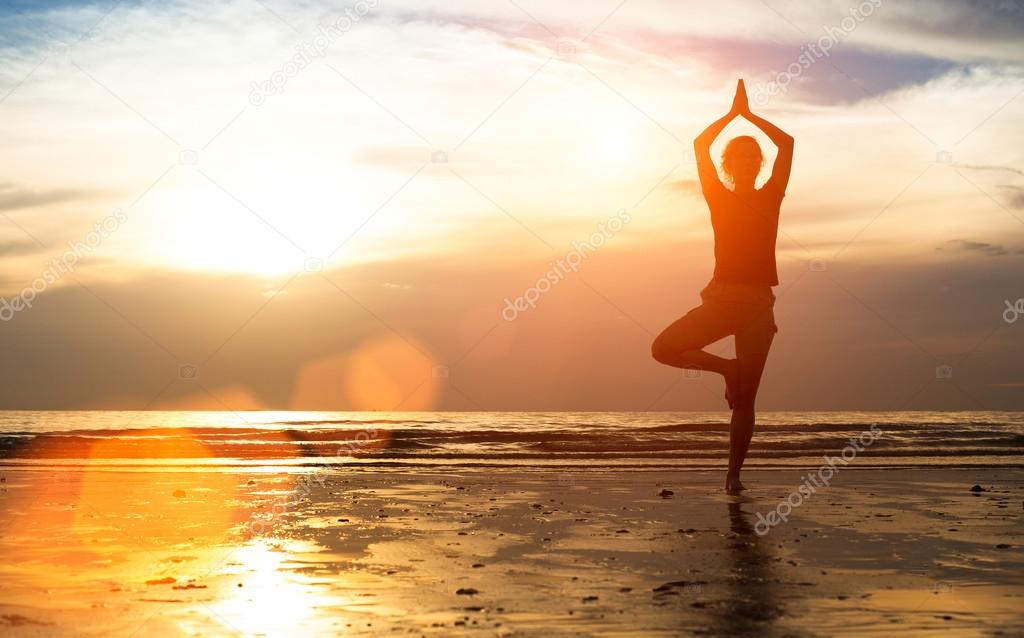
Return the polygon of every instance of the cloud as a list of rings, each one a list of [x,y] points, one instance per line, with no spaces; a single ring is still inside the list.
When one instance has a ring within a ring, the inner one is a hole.
[[[209,407],[207,388],[224,402],[216,408],[324,408],[324,403],[290,403],[304,371],[324,357],[356,352],[380,338],[398,335],[423,348],[433,362],[450,366],[452,386],[443,381],[438,409],[647,409],[675,375],[648,357],[652,335],[693,306],[711,268],[709,246],[667,240],[626,251],[609,246],[588,258],[581,277],[573,276],[542,297],[536,308],[512,322],[501,320],[502,297],[515,295],[549,267],[546,255],[529,264],[493,260],[490,249],[480,249],[471,262],[431,259],[375,263],[325,273],[345,294],[319,277],[298,277],[283,294],[266,303],[267,283],[256,277],[144,272],[122,283],[90,284],[90,292],[72,284],[45,292],[0,333],[6,364],[0,372],[0,407],[140,409],[155,397],[164,405]],[[1006,296],[1019,285],[1019,269],[1003,260],[961,260],[937,271],[934,264],[907,263],[898,270],[851,269],[820,277],[802,264],[781,262],[782,285],[776,312],[780,331],[762,401],[767,409],[819,409],[847,405],[862,409],[893,409],[934,376],[935,361],[920,351],[939,356],[972,351],[1000,318]],[[1021,409],[1021,396],[984,388],[1020,379],[1015,333],[999,333],[971,357],[978,363],[967,388],[989,408]],[[655,409],[721,409],[720,398],[696,384],[682,385],[659,401]],[[179,378],[179,365],[203,362],[196,379]],[[344,382],[334,371],[316,373],[323,388]],[[944,403],[926,395],[910,408],[925,409]],[[217,389],[238,389],[231,399]],[[961,409],[976,405],[962,396]]]
[[[933,56],[955,59],[971,56],[994,58],[1003,56],[1021,61],[1020,37],[1024,30],[1024,7],[1019,1],[991,2],[987,0],[910,0],[905,2],[885,4],[886,21],[893,31],[906,33],[911,36],[908,42],[892,41],[893,47],[930,43]]]
[[[695,179],[680,179],[674,181],[668,182],[665,186],[672,191],[685,194],[696,195],[701,195],[702,191],[701,186],[699,181]]]
[[[951,239],[944,245],[948,248],[938,247],[937,250],[947,250],[945,249],[977,252],[991,256],[1005,255],[1007,251],[1004,246],[991,243],[960,239]]]
[[[960,164],[954,164],[952,165],[958,168],[964,168],[972,170],[986,171],[1007,172],[1013,173],[1024,177],[1024,171],[1010,166],[988,165]]]
[[[65,188],[58,188],[47,190],[32,190],[18,187],[8,183],[0,183],[0,212],[6,212],[37,207],[74,200],[86,199],[96,196],[95,192],[83,189]]]
[[[1009,199],[1008,203],[1010,207],[1019,210],[1024,210],[1024,188],[1013,185],[999,185],[999,188],[1009,191]]]
[[[26,241],[11,241],[0,243],[0,257],[6,257],[28,255],[39,253],[45,249],[32,241],[24,240]]]
[[[991,165],[955,164],[953,166],[970,170],[987,172],[1008,173],[1024,177],[1024,171],[1011,166]],[[1019,210],[1024,210],[1024,188],[1011,184],[996,184],[997,188],[1008,191],[1008,204],[1011,208]]]

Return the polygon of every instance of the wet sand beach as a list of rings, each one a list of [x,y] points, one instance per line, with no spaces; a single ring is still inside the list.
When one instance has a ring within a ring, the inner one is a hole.
[[[828,487],[812,494],[775,526],[758,525],[802,484],[802,473],[789,470],[749,471],[747,495],[731,498],[720,491],[721,473],[701,471],[574,469],[564,472],[523,469],[354,470],[337,468],[306,475],[276,471],[68,471],[52,468],[4,469],[0,628],[9,636],[307,636],[311,635],[416,636],[780,636],[887,635],[1020,636],[1024,630],[1024,539],[1021,525],[1024,472],[1020,469],[845,469]]]

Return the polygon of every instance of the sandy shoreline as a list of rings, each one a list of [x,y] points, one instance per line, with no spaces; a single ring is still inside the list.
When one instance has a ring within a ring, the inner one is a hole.
[[[586,470],[560,472],[490,468],[452,471],[333,470],[302,481],[294,474],[259,472],[60,472],[4,469],[0,591],[0,631],[11,636],[188,635],[301,636],[319,635],[636,636],[714,635],[803,636],[896,634],[909,635],[1020,636],[1024,634],[1023,469],[844,469],[830,487],[815,492],[773,528],[757,524],[803,483],[799,470],[752,470],[744,476],[751,493],[736,499],[720,493],[721,472]]]

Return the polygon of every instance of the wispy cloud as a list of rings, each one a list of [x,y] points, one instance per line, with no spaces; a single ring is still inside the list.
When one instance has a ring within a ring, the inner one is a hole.
[[[79,200],[86,200],[97,197],[99,193],[84,189],[62,188],[55,188],[47,190],[26,189],[7,183],[0,183],[0,212],[9,212],[31,208],[36,208],[56,203]]]
[[[1001,245],[984,242],[960,239],[951,239],[943,246],[938,247],[938,250],[952,250],[976,252],[991,256],[997,256],[1006,254],[1006,248]]]
[[[1024,188],[1014,185],[998,185],[1001,189],[1008,191],[1009,197],[1008,203],[1010,207],[1019,210],[1024,210]]]

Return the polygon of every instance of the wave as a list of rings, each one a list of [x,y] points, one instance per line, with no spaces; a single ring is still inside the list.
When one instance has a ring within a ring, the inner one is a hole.
[[[480,421],[502,419],[498,416],[478,416],[474,427],[448,419],[351,419],[287,420],[256,427],[230,426],[109,428],[105,427],[79,427],[71,430],[19,429],[0,433],[0,459],[14,460],[79,459],[94,461],[114,459],[154,460],[183,459],[320,460],[324,462],[339,458],[373,460],[404,459],[408,460],[555,459],[724,459],[728,451],[728,423],[704,420],[636,425],[623,415],[617,424],[559,423],[553,419],[526,425],[519,415],[513,428],[496,428]],[[994,461],[1024,456],[1024,426],[1018,423],[977,420],[924,420],[912,423],[819,420],[758,426],[750,453],[750,458],[812,458],[839,454],[844,447],[874,426],[879,435],[859,455],[875,458],[910,458],[991,457]]]

